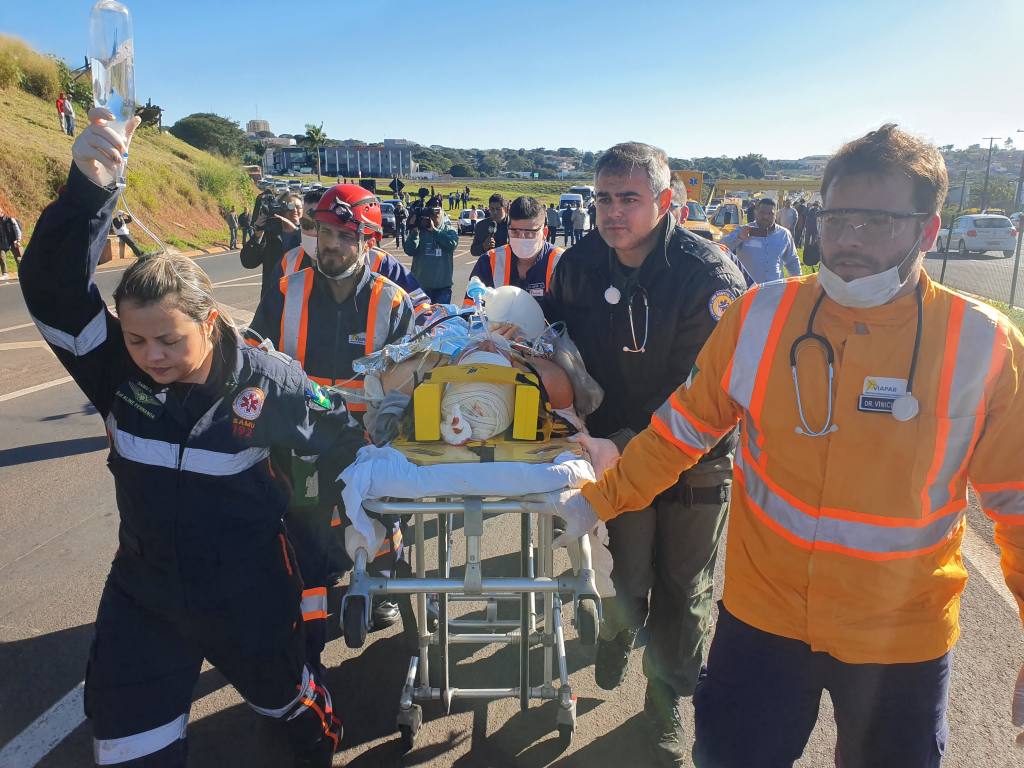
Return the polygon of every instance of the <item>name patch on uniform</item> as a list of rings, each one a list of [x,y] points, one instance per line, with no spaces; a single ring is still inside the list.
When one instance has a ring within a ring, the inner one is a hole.
[[[127,384],[121,386],[115,393],[118,398],[150,419],[157,419],[163,408],[163,404],[148,386],[140,382],[128,380]]]
[[[731,304],[735,301],[735,297],[731,291],[727,290],[719,290],[713,294],[708,303],[709,311],[712,317],[716,322],[720,320]]]
[[[232,404],[233,411],[239,418],[249,421],[253,421],[258,418],[262,410],[265,399],[265,394],[263,390],[257,387],[248,387],[238,394],[235,398]]]
[[[366,333],[364,332],[354,334],[350,334],[348,337],[348,343],[355,345],[365,345],[366,341]]]
[[[863,389],[858,401],[858,410],[864,412],[891,413],[895,400],[906,393],[907,379],[869,376],[865,378]]]

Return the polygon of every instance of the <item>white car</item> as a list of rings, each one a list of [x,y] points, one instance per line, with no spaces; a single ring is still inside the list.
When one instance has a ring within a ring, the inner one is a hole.
[[[948,243],[949,249],[955,249],[961,257],[967,257],[972,251],[981,254],[991,251],[1001,251],[1007,258],[1013,255],[1016,244],[1017,231],[1008,217],[994,214],[974,214],[961,216],[954,221],[950,231],[941,230],[935,249],[942,251]]]
[[[483,218],[481,211],[474,211],[467,209],[461,211],[458,221],[458,230],[460,235],[464,234],[471,235],[475,233],[475,224]]]

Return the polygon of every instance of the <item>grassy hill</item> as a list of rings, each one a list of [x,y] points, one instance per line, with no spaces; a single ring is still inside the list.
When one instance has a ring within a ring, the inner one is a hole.
[[[250,206],[256,192],[255,185],[236,164],[197,149],[155,128],[144,128],[136,132],[131,148],[126,199],[132,213],[152,230],[169,246],[184,249],[227,243],[227,226],[219,214],[219,206],[235,206],[237,210]],[[71,159],[72,138],[60,132],[54,103],[12,87],[0,89],[0,202],[6,210],[11,210],[30,234],[41,211],[55,196],[59,187],[65,182]],[[134,227],[133,235],[142,247],[149,248],[154,245],[139,227]],[[76,104],[76,129],[85,127],[85,115]]]

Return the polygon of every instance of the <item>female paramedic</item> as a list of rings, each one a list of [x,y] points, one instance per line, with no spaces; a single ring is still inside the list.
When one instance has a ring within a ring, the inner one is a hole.
[[[125,139],[108,125],[111,113],[96,108],[89,113],[90,126],[74,141],[72,166],[65,190],[42,214],[22,265],[21,280],[26,303],[40,332],[104,420],[110,443],[109,461],[120,515],[119,545],[101,597],[85,684],[85,710],[93,728],[95,764],[157,767],[186,765],[186,728],[192,693],[204,659],[216,666],[258,713],[284,722],[297,766],[329,766],[342,732],[327,690],[305,665],[300,576],[281,522],[288,496],[271,467],[271,452],[281,448],[328,461],[335,455],[349,455],[362,436],[349,427],[344,406],[314,385],[291,359],[244,344],[214,300],[208,275],[186,257],[162,255],[141,258],[125,272],[114,294],[117,317],[108,311],[93,278],[119,194],[111,182],[139,119],[129,125]]]

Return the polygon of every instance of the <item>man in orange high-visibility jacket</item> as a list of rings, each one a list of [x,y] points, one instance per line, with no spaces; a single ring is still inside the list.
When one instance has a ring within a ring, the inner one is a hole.
[[[951,651],[958,638],[960,596],[967,578],[961,554],[970,482],[995,526],[1006,583],[1024,609],[1024,337],[1001,313],[931,282],[922,269],[923,254],[935,240],[947,184],[945,164],[935,148],[889,124],[846,145],[829,162],[822,181],[821,273],[758,286],[729,308],[702,350],[688,379],[656,412],[648,428],[628,444],[620,460],[609,442],[584,439],[597,465],[608,467],[599,481],[536,508],[565,517],[567,537],[626,511],[640,509],[737,424],[741,425],[728,544],[724,597],[706,672],[695,693],[695,762],[697,766],[791,765],[800,755],[816,720],[822,688],[830,691],[838,729],[838,757],[843,767],[938,766],[945,746]],[[1024,726],[1024,669],[1014,691],[1013,723]]]
[[[530,293],[544,309],[544,296],[550,287],[552,275],[564,250],[547,243],[546,208],[531,196],[521,196],[512,201],[508,211],[508,222],[509,243],[492,249],[480,256],[472,271],[470,278],[477,276],[486,286],[494,288],[510,285],[518,287]],[[467,307],[474,302],[466,295],[463,302]]]
[[[260,337],[271,340],[276,348],[299,362],[312,381],[352,391],[357,396],[362,390],[362,379],[353,372],[353,361],[403,337],[413,329],[413,310],[407,293],[383,276],[370,271],[364,257],[368,242],[382,233],[380,206],[376,198],[360,186],[340,184],[326,191],[312,214],[317,228],[316,238],[305,240],[305,254],[314,266],[289,273],[279,280],[279,290],[266,290],[249,327]],[[303,604],[309,662],[317,666],[326,641],[327,579],[333,563],[345,559],[340,547],[342,520],[336,509],[339,500],[333,488],[340,466],[329,477],[313,475],[313,465],[296,456],[289,467],[293,493],[286,521],[304,579]],[[378,628],[397,621],[400,609],[393,603],[376,603],[373,619]],[[391,560],[401,555],[401,533],[396,523],[385,545]],[[349,401],[349,411],[358,413],[367,409],[357,401]],[[377,559],[378,567],[388,567],[385,557]]]

